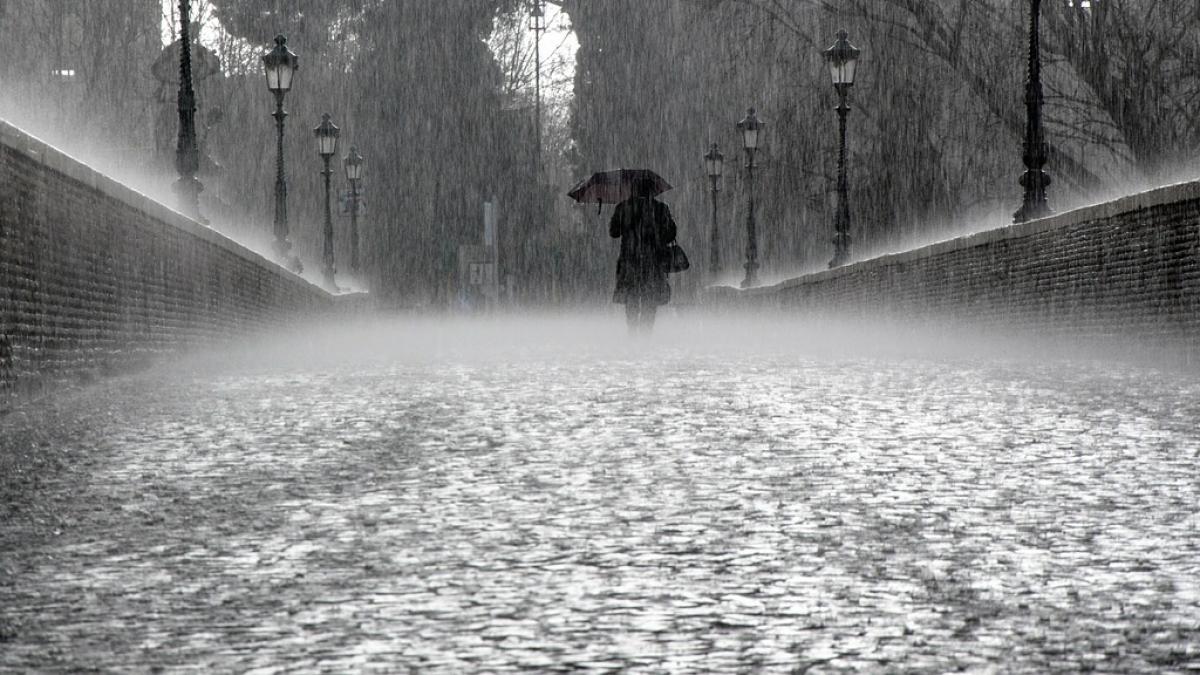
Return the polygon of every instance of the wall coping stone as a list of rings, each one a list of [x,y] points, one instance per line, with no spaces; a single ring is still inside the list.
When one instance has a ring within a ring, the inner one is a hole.
[[[82,183],[105,195],[189,234],[228,251],[258,266],[290,283],[300,285],[311,291],[316,291],[332,298],[328,291],[293,273],[269,259],[230,238],[107,176],[49,144],[0,119],[0,144],[30,157],[57,172]]]
[[[790,288],[823,282],[850,273],[867,272],[881,268],[987,244],[1024,237],[1086,222],[1105,219],[1166,204],[1200,200],[1200,179],[1168,185],[1102,203],[1091,205],[1029,221],[970,234],[908,250],[856,262],[834,269],[824,270],[788,279],[773,285],[744,289],[725,286],[708,288],[713,291],[719,288],[726,293],[732,291],[745,296],[766,296]]]

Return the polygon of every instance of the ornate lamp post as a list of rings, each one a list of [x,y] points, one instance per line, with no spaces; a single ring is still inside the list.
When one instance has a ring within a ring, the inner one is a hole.
[[[860,51],[848,41],[848,33],[843,30],[838,33],[836,42],[824,54],[830,68],[832,82],[839,97],[839,104],[836,109],[839,117],[839,155],[837,191],[838,195],[838,204],[835,214],[834,256],[829,263],[830,268],[838,267],[848,262],[851,239],[849,234],[850,222],[848,199],[848,184],[846,166],[846,149],[847,115],[850,109],[846,99],[850,89],[853,85]]]
[[[757,119],[754,107],[747,110],[747,116],[737,123],[737,128],[742,134],[744,147],[747,159],[746,163],[748,183],[747,192],[748,200],[746,262],[745,264],[746,276],[741,284],[741,288],[750,288],[758,284],[757,273],[758,266],[757,259],[757,244],[753,184],[754,156],[759,144],[759,132],[765,123]]]
[[[180,176],[174,186],[179,198],[181,211],[188,216],[203,223],[199,208],[199,195],[204,187],[196,177],[199,167],[199,155],[195,129],[195,117],[196,105],[193,87],[191,63],[190,0],[179,0],[180,25],[180,83],[177,100],[179,123],[176,157],[176,168]]]
[[[351,200],[350,211],[351,217],[350,240],[350,261],[351,271],[359,272],[359,239],[357,219],[358,211],[358,183],[362,176],[363,166],[363,159],[355,146],[351,146],[349,153],[344,159],[345,173],[351,187]]]
[[[1051,182],[1050,176],[1042,170],[1047,160],[1047,151],[1042,124],[1043,93],[1040,76],[1040,53],[1039,36],[1040,0],[1031,0],[1031,9],[1028,66],[1028,76],[1025,97],[1027,112],[1027,124],[1024,145],[1023,159],[1026,169],[1019,181],[1024,189],[1022,206],[1014,213],[1014,222],[1019,223],[1048,215],[1053,212],[1047,205],[1046,188]]]
[[[718,193],[720,189],[720,180],[723,170],[724,155],[720,152],[717,144],[713,142],[709,151],[704,157],[708,176],[711,181],[712,207],[710,237],[710,274],[715,279],[719,272],[720,263],[719,256],[718,206]]]
[[[314,128],[314,134],[317,140],[319,153],[324,163],[323,171],[325,199],[323,237],[324,242],[323,251],[323,275],[326,285],[332,290],[336,289],[334,279],[335,275],[333,231],[330,192],[331,187],[330,182],[332,172],[330,168],[330,160],[336,153],[338,136],[340,132],[339,128],[332,123],[330,113],[324,113],[321,124]]]
[[[268,89],[274,94],[276,101],[276,109],[273,115],[276,121],[277,137],[274,232],[276,253],[281,260],[285,259],[292,244],[288,241],[287,190],[284,163],[284,121],[287,115],[283,108],[284,97],[291,88],[293,76],[298,67],[298,57],[287,48],[285,35],[277,35],[275,39],[275,47],[262,56]]]

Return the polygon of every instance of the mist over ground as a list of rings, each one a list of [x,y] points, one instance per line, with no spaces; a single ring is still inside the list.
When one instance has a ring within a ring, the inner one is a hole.
[[[789,315],[778,310],[721,312],[689,307],[666,307],[661,311],[651,336],[629,336],[620,306],[590,309],[514,311],[482,316],[398,314],[300,323],[278,332],[228,343],[213,351],[183,357],[167,367],[220,368],[303,368],[318,370],[328,366],[388,363],[526,363],[535,368],[539,363],[612,362],[615,368],[637,368],[637,364],[664,358],[725,358],[733,362],[765,355],[823,362],[842,360],[917,360],[935,369],[941,364],[980,365],[1010,362],[1024,365],[1089,363],[1117,368],[1140,366],[1190,369],[1179,353],[1129,337],[1098,340],[1037,330],[971,326],[948,320],[862,319]]]
[[[526,315],[473,319],[399,317],[307,325],[132,375],[116,377],[0,415],[0,516],[0,670],[157,668],[356,670],[407,668],[439,673],[547,670],[689,672],[1003,669],[1014,672],[1104,670],[1147,674],[1195,663],[1200,616],[1200,549],[1196,520],[1200,384],[1192,372],[1135,366],[1077,353],[1048,356],[1033,343],[900,331],[892,327],[739,316],[664,315],[649,339],[629,339],[621,317],[602,313]]]

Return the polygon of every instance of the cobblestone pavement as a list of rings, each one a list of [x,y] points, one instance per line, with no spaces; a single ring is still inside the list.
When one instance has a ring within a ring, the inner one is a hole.
[[[968,355],[965,351],[872,353],[784,325],[725,324],[667,317],[653,341],[628,342],[616,320],[396,324],[333,329],[101,383],[2,415],[0,498],[0,670],[400,671],[883,672],[1200,671],[1200,388],[1195,373]]]

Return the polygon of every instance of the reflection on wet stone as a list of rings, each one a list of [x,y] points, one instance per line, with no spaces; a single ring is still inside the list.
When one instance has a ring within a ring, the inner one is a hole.
[[[549,346],[546,354],[502,350],[476,358],[432,349],[386,361],[174,370],[107,382],[67,399],[4,418],[6,445],[44,440],[66,465],[43,475],[25,513],[10,507],[0,534],[0,670],[99,669],[330,670],[669,672],[1014,671],[1165,672],[1200,668],[1200,585],[1198,387],[1192,379],[1130,367],[870,358],[820,359],[785,350],[673,349],[668,341],[641,356]]]

